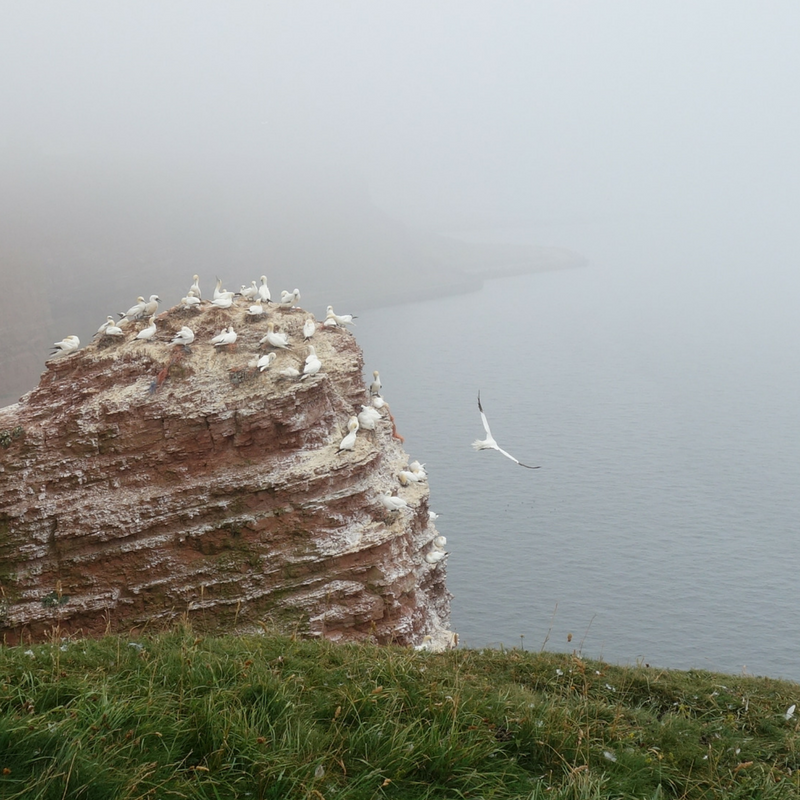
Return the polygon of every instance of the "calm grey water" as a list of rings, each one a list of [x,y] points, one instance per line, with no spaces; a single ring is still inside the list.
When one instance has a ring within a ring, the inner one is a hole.
[[[750,246],[733,238],[697,239],[686,245],[662,227],[640,233],[634,245],[594,225],[567,232],[534,230],[485,234],[482,238],[568,244],[590,257],[588,268],[486,282],[482,292],[371,311],[360,316],[356,333],[365,352],[367,373],[377,368],[410,456],[428,464],[432,508],[442,515],[436,526],[447,536],[449,587],[454,595],[452,624],[467,647],[500,646],[571,651],[616,662],[763,674],[800,680],[800,600],[798,588],[800,513],[798,425],[800,319],[795,264],[779,247]],[[476,404],[478,388],[496,440],[525,462],[543,465],[539,471],[523,470],[495,452],[472,452],[470,442],[483,435]]]

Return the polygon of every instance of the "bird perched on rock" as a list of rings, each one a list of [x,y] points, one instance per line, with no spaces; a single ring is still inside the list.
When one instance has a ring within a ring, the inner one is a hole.
[[[287,379],[295,379],[299,378],[301,374],[299,370],[293,367],[289,367],[279,370],[278,374],[280,378]]]
[[[193,277],[193,283],[188,293],[188,294],[193,294],[199,301],[202,297],[201,292],[199,285],[199,277],[196,273]]]
[[[118,313],[120,317],[128,320],[133,320],[141,318],[144,314],[144,310],[146,303],[143,296],[139,296],[135,305],[128,309],[128,311],[123,313],[122,312]]]
[[[260,340],[260,344],[268,343],[273,347],[281,349],[286,349],[290,347],[288,334],[280,332],[276,332],[274,329],[274,323],[268,322],[268,333]]]
[[[377,421],[378,421],[382,418],[380,413],[374,407],[362,405],[362,410],[358,415],[359,426],[365,430],[375,430]]]
[[[267,354],[262,356],[258,359],[256,363],[256,367],[262,372],[268,368],[273,362],[276,359],[277,355],[274,351]]]
[[[434,547],[438,549],[442,549],[445,547],[447,540],[445,536],[439,535],[433,539],[433,543]]]
[[[250,306],[246,312],[248,316],[255,317],[259,317],[264,314],[264,310],[261,299],[257,299],[254,304]]]
[[[194,290],[190,290],[186,296],[182,298],[180,302],[185,308],[198,310],[201,302],[199,295],[196,294]]]
[[[408,507],[408,503],[402,498],[396,496],[384,494],[378,494],[377,500],[389,511],[394,512],[399,511],[400,509]]]
[[[211,301],[211,305],[217,308],[226,309],[230,308],[233,304],[233,293],[224,293],[216,297]]]
[[[351,451],[355,449],[356,435],[359,428],[359,423],[356,416],[351,416],[348,421],[347,425],[349,433],[342,439],[338,448],[339,452],[347,450]]]
[[[373,373],[373,380],[369,387],[370,395],[375,396],[379,396],[382,388],[382,384],[380,378],[379,371],[375,370]]]
[[[54,343],[54,349],[50,355],[59,354],[63,354],[67,355],[74,352],[80,348],[80,339],[75,335],[69,335],[59,342]]]
[[[299,289],[295,288],[292,292],[282,291],[280,304],[282,307],[289,308],[295,305],[300,299],[300,294]]]
[[[255,300],[258,296],[258,288],[255,281],[252,281],[250,288],[242,284],[240,294],[244,298],[251,301]]]
[[[174,337],[171,342],[172,345],[181,345],[186,347],[194,341],[195,335],[193,331],[187,326],[183,326],[180,330]]]
[[[427,474],[424,469],[424,465],[422,465],[417,459],[409,464],[409,470],[416,476],[418,481],[423,482],[427,482]]]
[[[433,549],[425,555],[425,559],[428,563],[432,564],[436,564],[443,559],[449,554],[442,550],[437,549]]]
[[[309,316],[305,321],[303,327],[303,336],[306,341],[313,337],[316,331],[316,322],[313,316]]]
[[[265,275],[262,275],[260,279],[261,284],[258,288],[258,295],[262,302],[267,303],[271,300],[271,293],[267,285],[267,279]]]
[[[135,338],[137,340],[149,341],[153,339],[157,331],[156,326],[155,317],[151,315],[149,324],[138,333]]]
[[[322,364],[316,353],[315,347],[308,345],[309,353],[304,363],[303,373],[300,378],[302,380],[317,374],[321,370]]]
[[[213,295],[214,299],[218,299],[225,296],[229,297],[232,299],[235,293],[222,289],[222,280],[217,277],[216,279],[216,283]]]
[[[158,305],[160,298],[155,294],[150,296],[149,300],[145,304],[143,311],[143,316],[153,316],[157,313],[158,309]]]
[[[96,337],[105,333],[106,329],[110,326],[115,325],[115,321],[112,315],[107,316],[107,321],[102,324],[98,329],[94,337]]]
[[[227,329],[223,329],[219,334],[211,339],[211,342],[217,347],[221,347],[234,344],[237,339],[237,335],[233,327],[229,326]]]
[[[331,304],[327,308],[326,320],[331,319],[339,326],[353,325],[354,316],[349,314],[341,315],[336,315]]]
[[[123,328],[118,325],[112,324],[105,329],[104,334],[106,336],[118,337],[124,334]]]
[[[414,473],[407,470],[401,470],[398,474],[398,479],[402,486],[409,486],[411,482],[415,483],[419,481],[418,477]]]

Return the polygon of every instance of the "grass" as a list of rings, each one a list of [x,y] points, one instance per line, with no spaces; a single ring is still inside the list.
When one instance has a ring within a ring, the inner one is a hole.
[[[202,638],[185,628],[135,641],[117,637],[0,649],[0,797],[45,800],[147,798],[303,798],[350,800],[381,798],[528,798],[532,800],[598,800],[602,798],[800,798],[799,717],[785,718],[788,707],[799,701],[800,685],[771,679],[614,666],[562,654],[459,650],[436,655],[398,648],[302,641],[278,635]]]

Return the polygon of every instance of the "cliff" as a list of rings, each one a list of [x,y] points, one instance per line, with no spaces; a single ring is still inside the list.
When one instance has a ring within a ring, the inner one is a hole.
[[[159,626],[186,615],[201,630],[253,630],[264,624],[331,639],[417,644],[426,634],[445,641],[449,607],[444,560],[430,565],[425,557],[437,532],[429,519],[427,482],[400,487],[396,475],[408,462],[385,407],[374,431],[359,431],[354,451],[337,451],[349,417],[369,401],[362,378],[363,356],[348,330],[319,327],[313,341],[323,366],[320,374],[303,381],[280,378],[279,369],[301,367],[307,351],[300,332],[307,313],[299,309],[272,309],[267,317],[295,343],[262,373],[253,366],[268,322],[254,321],[238,307],[190,311],[177,306],[159,316],[156,340],[136,341],[135,334],[147,323],[133,323],[122,338],[104,337],[73,354],[50,360],[37,388],[0,412],[0,628],[7,642],[42,639],[52,630],[86,635]],[[407,500],[409,507],[390,513],[378,502],[378,494],[395,492]],[[239,333],[235,345],[217,348],[209,340],[229,324]],[[188,349],[168,343],[183,324],[193,328],[197,339]]]

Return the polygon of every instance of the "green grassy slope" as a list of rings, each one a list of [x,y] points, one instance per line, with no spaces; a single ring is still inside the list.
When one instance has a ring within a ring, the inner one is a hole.
[[[0,798],[28,798],[348,798],[800,798],[798,715],[786,720],[786,712],[800,697],[800,685],[770,679],[611,666],[572,655],[463,650],[437,654],[368,646],[340,646],[276,636],[198,638],[188,629],[136,640],[117,638],[0,649]]]

